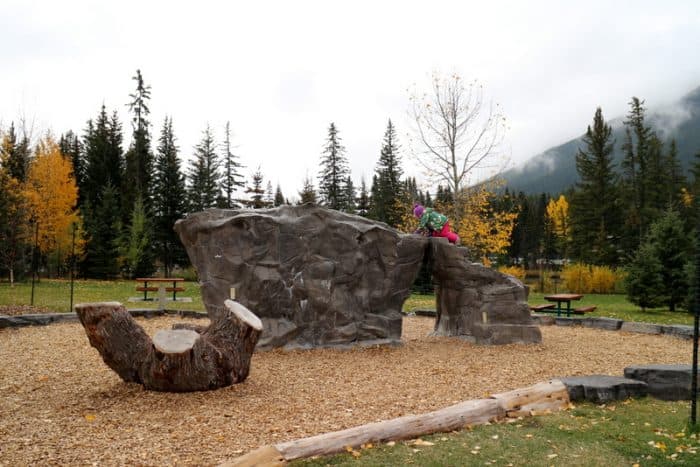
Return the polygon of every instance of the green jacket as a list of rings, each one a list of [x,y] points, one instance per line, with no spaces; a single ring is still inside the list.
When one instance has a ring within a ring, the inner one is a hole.
[[[448,218],[444,215],[436,211],[432,208],[425,208],[424,212],[420,219],[420,228],[427,228],[431,230],[435,230],[440,231],[443,227],[448,221]]]

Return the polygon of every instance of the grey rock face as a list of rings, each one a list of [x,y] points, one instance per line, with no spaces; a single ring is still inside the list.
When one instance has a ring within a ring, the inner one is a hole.
[[[437,306],[437,317],[434,335],[451,336],[461,336],[480,344],[541,343],[541,333],[539,327],[533,323],[527,301],[527,290],[521,282],[514,278],[468,260],[466,249],[452,245],[444,238],[431,238],[429,252],[435,286]]]
[[[632,397],[642,397],[647,395],[647,384],[641,381],[620,377],[604,375],[585,376],[559,378],[566,386],[571,400],[574,401],[584,400],[597,403],[603,403],[615,400],[623,400]]]
[[[175,227],[199,275],[203,300],[210,315],[218,312],[225,299],[230,298],[231,288],[235,289],[235,299],[258,315],[265,325],[258,347],[306,348],[361,343],[395,343],[400,341],[402,320],[401,309],[422,262],[428,239],[418,236],[403,235],[381,223],[319,207],[305,205],[256,210],[210,210],[194,214],[176,223]]]
[[[630,322],[624,321],[621,326],[620,331],[627,332],[637,333],[652,334],[662,334],[662,326],[657,324],[638,322]]]
[[[381,223],[311,205],[255,210],[211,210],[193,214],[175,224],[175,228],[198,272],[203,300],[210,315],[215,314],[235,288],[235,299],[262,318],[264,329],[258,345],[263,348],[277,347],[294,348],[398,343],[401,337],[402,305],[410,293],[410,288],[424,260],[432,261],[437,303],[436,334],[450,336],[462,336],[479,343],[496,344],[541,342],[541,334],[530,318],[524,286],[515,279],[466,260],[464,249],[449,244],[446,240],[403,234]]]
[[[657,364],[655,365],[638,365],[625,368],[624,373],[626,377],[646,382],[648,386],[648,391],[650,395],[662,400],[691,400],[692,369],[691,365],[675,365]]]

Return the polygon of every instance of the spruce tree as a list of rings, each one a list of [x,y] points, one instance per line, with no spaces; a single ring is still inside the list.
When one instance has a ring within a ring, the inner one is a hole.
[[[228,208],[235,208],[240,207],[235,198],[235,193],[238,189],[244,187],[244,178],[240,172],[243,167],[239,161],[239,157],[232,153],[230,137],[230,121],[225,124],[225,132],[222,150],[222,175],[221,179],[224,201],[223,207]]]
[[[149,115],[150,111],[148,105],[150,98],[150,86],[146,85],[139,69],[132,78],[136,83],[136,91],[130,95],[131,100],[128,105],[132,115],[132,140],[131,145],[125,156],[126,168],[123,183],[123,209],[128,218],[132,217],[132,212],[136,199],[141,198],[146,213],[150,213],[151,203],[151,182],[153,170],[153,157],[150,146],[151,142]]]
[[[600,106],[595,113],[592,126],[589,125],[583,139],[585,149],[580,148],[576,156],[576,166],[580,179],[571,200],[572,243],[575,256],[585,262],[596,264],[616,264],[619,260],[618,244],[620,232],[619,183],[612,157],[614,142],[612,138],[612,129],[603,118]]]
[[[148,277],[153,274],[155,270],[154,261],[154,249],[152,243],[152,230],[141,198],[139,196],[135,201],[132,211],[132,215],[128,226],[123,232],[123,238],[120,239],[119,245],[121,265],[121,270],[126,276],[131,278],[140,277]]]
[[[300,205],[308,203],[317,204],[317,195],[311,177],[307,175],[303,182],[302,190],[298,192],[299,198],[300,198],[298,204]]]
[[[84,224],[87,237],[86,252],[84,260],[81,265],[84,275],[91,277],[103,279],[114,278],[118,274],[119,240],[118,234],[121,230],[121,215],[118,200],[118,190],[108,182],[93,200],[89,198],[82,210],[84,214]]]
[[[187,264],[187,256],[181,243],[173,228],[176,221],[184,217],[187,210],[187,195],[184,175],[181,171],[181,164],[178,154],[178,148],[174,134],[172,118],[166,118],[161,132],[156,153],[153,186],[153,197],[154,225],[153,233],[156,255],[164,267],[165,275],[169,276],[174,266]]]
[[[357,198],[357,214],[363,217],[368,217],[370,208],[370,202],[369,195],[364,177],[362,177],[361,182],[359,194]]]
[[[401,179],[403,172],[401,168],[401,163],[395,128],[389,119],[376,169],[378,184],[375,201],[376,207],[377,219],[386,223],[391,226],[396,227],[402,222],[403,208],[401,201],[403,197],[403,185]]]
[[[625,282],[628,300],[633,303],[641,307],[643,311],[649,308],[658,307],[665,303],[664,288],[662,273],[662,266],[651,243],[644,243],[641,244],[628,267]]]
[[[122,184],[123,160],[121,125],[115,112],[109,118],[103,105],[95,123],[89,121],[84,138],[85,158],[85,174],[83,191],[81,199],[86,244],[86,254],[81,265],[84,276],[104,278],[117,276],[118,243],[122,221],[120,188]]]
[[[670,209],[650,226],[649,234],[646,240],[652,247],[652,251],[661,265],[661,274],[663,286],[663,295],[666,299],[670,311],[675,311],[677,305],[682,304],[688,292],[689,282],[684,270],[690,251],[691,242],[684,229],[684,224],[677,211]]]
[[[357,194],[352,180],[349,175],[346,179],[344,186],[345,188],[345,195],[344,193],[345,204],[344,211],[350,214],[355,214],[357,209],[356,206],[356,198]]]
[[[258,169],[251,175],[251,185],[247,186],[245,192],[251,197],[247,200],[242,200],[242,203],[247,207],[253,209],[258,209],[268,207],[271,205],[266,200],[265,191],[263,188],[264,177],[259,166]]]
[[[666,190],[667,202],[675,208],[679,209],[683,207],[682,193],[688,182],[686,178],[682,167],[678,158],[678,152],[676,140],[672,139],[670,143],[668,151],[665,156],[663,165],[665,169],[666,175],[668,181]]]
[[[188,171],[188,194],[191,211],[201,211],[215,206],[220,195],[219,182],[220,178],[219,171],[219,161],[215,149],[214,137],[209,126],[206,127],[201,141],[195,148],[195,154]]]
[[[19,140],[14,127],[14,122],[12,122],[8,131],[3,137],[2,143],[0,146],[0,162],[8,175],[23,184],[26,180],[30,161],[30,151],[28,138],[24,136]]]
[[[338,210],[343,210],[347,204],[345,183],[349,174],[348,163],[345,154],[345,149],[340,143],[341,139],[338,135],[338,131],[334,123],[331,123],[328,130],[328,136],[321,160],[321,170],[319,173],[319,188],[320,202],[328,208]]]
[[[61,136],[59,142],[59,146],[61,153],[65,155],[71,162],[74,176],[78,190],[78,205],[82,205],[81,200],[85,175],[85,164],[83,146],[78,136],[70,130]]]
[[[287,204],[286,202],[280,186],[278,182],[276,189],[274,199],[274,206],[277,207],[282,205]]]

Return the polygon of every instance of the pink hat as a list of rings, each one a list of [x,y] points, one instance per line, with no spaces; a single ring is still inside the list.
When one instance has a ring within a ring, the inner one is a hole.
[[[419,218],[423,215],[424,211],[424,207],[423,206],[419,204],[415,204],[413,210],[414,215]]]

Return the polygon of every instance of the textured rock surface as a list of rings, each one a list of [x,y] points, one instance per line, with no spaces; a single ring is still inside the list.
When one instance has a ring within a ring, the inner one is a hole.
[[[498,344],[541,341],[541,334],[530,318],[524,286],[515,279],[466,260],[464,249],[449,244],[446,240],[403,234],[381,223],[310,205],[258,210],[211,210],[193,214],[176,223],[175,228],[198,272],[204,302],[210,315],[217,312],[217,306],[235,290],[235,299],[257,314],[265,324],[259,347],[304,348],[353,344],[377,344],[398,343],[401,337],[402,307],[415,277],[424,261],[431,261],[437,292],[436,335],[463,336],[479,343]]]
[[[608,330],[615,330],[615,331],[620,329],[623,321],[618,319],[601,317],[590,317],[589,318],[585,318],[581,319],[583,326]]]
[[[625,368],[624,373],[625,377],[647,382],[649,395],[664,400],[691,400],[691,392],[692,370],[691,365],[685,365],[681,364],[677,365],[658,364],[656,365],[638,365]]]
[[[385,225],[359,217],[309,205],[257,210],[210,210],[194,214],[178,222],[175,227],[198,273],[204,302],[210,315],[217,313],[219,304],[235,289],[235,298],[261,318],[265,326],[259,347],[275,347],[300,348],[353,344],[396,343],[400,341],[402,320],[401,307],[410,293],[410,287],[421,265],[428,239],[412,235],[403,235]]]
[[[590,376],[583,376],[559,378],[566,386],[569,392],[569,396],[572,401],[584,400],[597,403],[602,403],[617,400],[621,400],[633,397],[642,397],[647,395],[647,384],[641,381],[620,377],[604,375],[592,375]]]
[[[470,262],[465,248],[456,247],[443,238],[431,238],[429,252],[435,286],[437,306],[437,317],[434,334],[444,336],[462,336],[476,343],[481,344],[536,343],[541,342],[541,333],[539,327],[533,323],[527,300],[527,291],[521,282],[514,278],[479,264]]]

